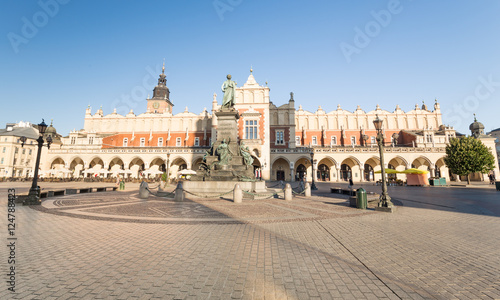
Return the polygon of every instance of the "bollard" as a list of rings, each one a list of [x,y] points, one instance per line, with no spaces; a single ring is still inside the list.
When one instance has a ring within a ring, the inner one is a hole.
[[[306,182],[304,189],[305,198],[306,197],[311,197],[311,190],[310,186],[308,182]]]
[[[179,202],[183,202],[185,197],[183,188],[182,183],[183,182],[179,182],[175,190],[175,192],[174,201]]]
[[[236,184],[233,191],[233,202],[236,203],[242,203],[243,193],[241,188],[239,184]]]
[[[148,183],[144,181],[142,181],[139,188],[139,198],[144,199],[148,199],[149,195],[148,187]]]
[[[292,189],[290,184],[288,183],[287,183],[284,190],[284,197],[286,201],[292,201]]]

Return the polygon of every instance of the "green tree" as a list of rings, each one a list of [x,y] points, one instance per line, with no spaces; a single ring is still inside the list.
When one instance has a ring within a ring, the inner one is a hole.
[[[445,163],[452,173],[462,176],[467,176],[467,181],[470,185],[470,174],[477,172],[486,173],[494,168],[494,157],[489,148],[484,145],[480,140],[473,137],[463,137],[461,138],[452,138],[446,148],[446,153],[447,155],[444,159]]]

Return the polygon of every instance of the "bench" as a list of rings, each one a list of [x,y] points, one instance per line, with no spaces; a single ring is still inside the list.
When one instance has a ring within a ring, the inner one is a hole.
[[[347,189],[343,189],[339,187],[333,187],[331,188],[330,189],[331,193],[335,193],[347,195],[352,196],[356,196],[356,190],[352,189],[354,190]]]
[[[332,187],[330,188],[331,192],[332,193],[336,193],[340,194],[342,193],[342,189],[338,187]]]
[[[68,195],[73,194],[77,194],[78,190],[79,189],[69,188],[71,189],[66,189],[66,194]]]
[[[59,196],[64,196],[65,194],[65,190],[51,190],[49,191],[48,192],[48,197]]]

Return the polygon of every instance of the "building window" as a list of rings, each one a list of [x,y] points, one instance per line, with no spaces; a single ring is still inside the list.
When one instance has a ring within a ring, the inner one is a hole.
[[[26,149],[23,149],[22,154],[24,155],[26,153]]]
[[[212,143],[212,139],[210,136],[209,140],[209,144],[211,147]]]
[[[4,162],[4,158],[1,158],[1,162],[0,163],[3,164]]]
[[[128,145],[128,138],[124,138],[123,141],[123,147],[127,147]]]
[[[331,145],[337,145],[337,140],[336,136],[332,136],[331,139]]]
[[[158,147],[162,147],[163,145],[163,138],[161,137],[159,138],[158,139]]]
[[[92,145],[93,143],[94,137],[89,137],[89,144]]]
[[[276,133],[276,145],[284,145],[284,131],[282,130],[277,130]]]
[[[257,139],[258,134],[257,133],[257,120],[246,120],[245,123],[245,134],[246,132],[245,138],[248,139]]]
[[[71,137],[71,144],[75,144],[76,142],[76,137]]]
[[[371,139],[371,144],[376,144],[376,137],[372,136]]]
[[[145,145],[145,138],[140,138],[140,147],[144,147]]]
[[[199,146],[199,137],[195,137],[194,144],[194,146]]]
[[[312,138],[312,145],[317,145],[317,138],[318,137],[314,136]]]
[[[15,154],[17,154],[19,149],[16,147],[15,150]]]
[[[5,153],[6,151],[6,147],[3,147],[3,148],[2,152]]]
[[[356,136],[351,136],[351,145],[356,145]]]
[[[176,146],[179,147],[183,144],[181,144],[181,139],[182,138],[178,137],[176,139]]]
[[[28,153],[30,155],[32,155],[32,149],[30,149]]]
[[[426,137],[428,143],[432,143],[432,134],[427,134]]]
[[[296,136],[295,141],[297,146],[300,146],[300,142],[301,140],[300,136]]]

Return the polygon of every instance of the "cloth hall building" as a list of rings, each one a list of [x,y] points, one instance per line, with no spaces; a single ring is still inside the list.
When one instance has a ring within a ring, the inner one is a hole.
[[[430,107],[424,104],[406,112],[398,106],[391,112],[376,106],[374,110],[365,111],[359,106],[353,112],[342,109],[340,104],[335,111],[327,112],[320,107],[313,113],[296,106],[292,92],[287,103],[275,104],[269,100],[270,87],[257,84],[251,71],[245,84],[235,89],[235,106],[240,116],[238,123],[238,136],[250,149],[254,158],[253,164],[257,176],[267,180],[278,180],[293,181],[304,178],[310,181],[313,175],[318,181],[344,181],[351,177],[354,182],[380,180],[379,156],[373,120],[378,116],[384,121],[385,153],[386,168],[401,170],[416,168],[430,171],[430,175],[451,178],[444,161],[445,147],[449,140],[457,135],[454,129],[443,125],[440,106],[437,101]],[[220,107],[214,93],[211,111],[205,110],[197,114],[187,110],[177,114],[172,114],[173,105],[163,68],[151,98],[145,100],[146,112],[136,115],[132,110],[124,116],[115,112],[105,115],[102,108],[94,112],[88,107],[85,112],[84,128],[61,138],[60,145],[54,145],[42,159],[41,171],[54,176],[86,177],[90,176],[111,177],[122,176],[135,178],[143,176],[154,177],[168,170],[170,177],[176,177],[181,169],[197,170],[206,151],[216,139],[218,118],[214,114]],[[494,140],[485,136],[483,142],[494,150]],[[482,175],[476,175],[476,179],[482,180]]]

